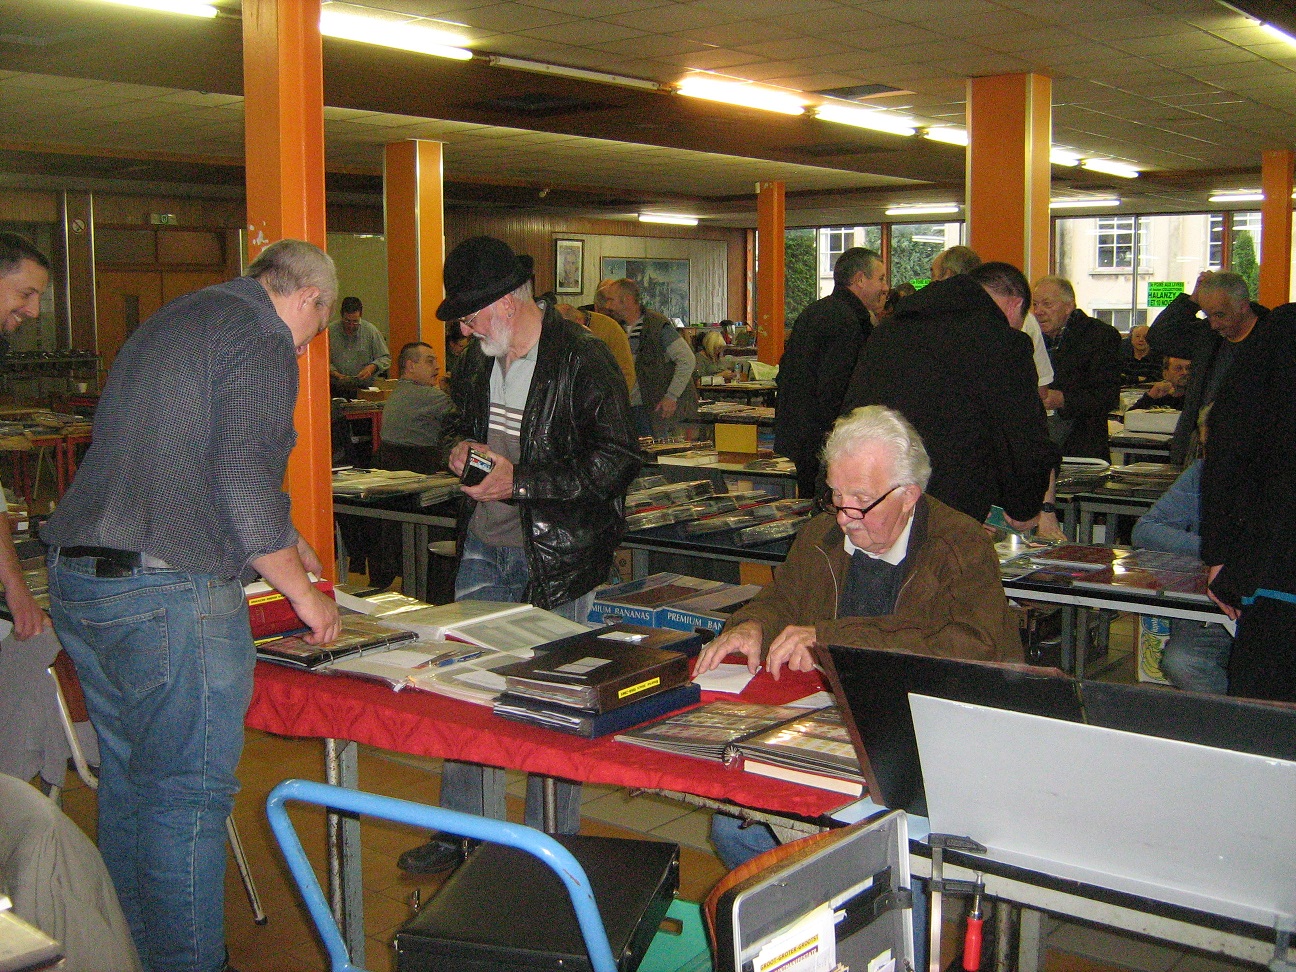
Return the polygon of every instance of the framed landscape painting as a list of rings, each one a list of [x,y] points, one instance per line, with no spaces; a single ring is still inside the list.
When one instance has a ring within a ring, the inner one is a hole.
[[[600,266],[600,279],[614,279],[627,278],[636,282],[640,288],[642,304],[647,309],[654,310],[669,319],[678,319],[686,325],[690,323],[690,260],[684,259],[629,258],[603,257]]]

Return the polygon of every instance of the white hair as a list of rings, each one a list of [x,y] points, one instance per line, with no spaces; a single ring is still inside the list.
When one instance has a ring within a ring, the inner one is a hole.
[[[837,420],[823,448],[821,462],[826,467],[844,456],[856,453],[869,443],[878,442],[885,444],[893,456],[893,482],[897,485],[915,484],[925,491],[931,475],[931,463],[920,436],[911,424],[899,412],[881,405],[871,405],[858,408]]]

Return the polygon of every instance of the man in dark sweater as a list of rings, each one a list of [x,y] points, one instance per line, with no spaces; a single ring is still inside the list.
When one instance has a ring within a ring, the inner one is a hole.
[[[838,416],[856,358],[869,336],[888,292],[885,265],[878,254],[861,246],[845,250],[834,265],[834,292],[806,307],[796,320],[780,364],[775,425],[775,450],[796,463],[799,496],[814,496],[819,471],[818,454],[828,430]]]
[[[1111,325],[1089,316],[1076,306],[1075,292],[1070,282],[1061,277],[1046,276],[1035,285],[1034,314],[1044,334],[1055,376],[1045,395],[1044,405],[1052,411],[1049,423],[1050,434],[1065,455],[1109,460],[1107,415],[1119,406],[1121,382],[1120,334]]]
[[[1060,455],[1048,436],[1043,406],[1039,398],[1031,340],[1019,330],[1030,302],[1030,286],[1019,270],[1006,263],[994,262],[930,285],[904,301],[895,315],[874,331],[860,356],[843,405],[843,414],[861,405],[882,404],[900,411],[919,432],[931,458],[933,471],[928,494],[981,522],[994,504],[1020,525],[1034,525]]]

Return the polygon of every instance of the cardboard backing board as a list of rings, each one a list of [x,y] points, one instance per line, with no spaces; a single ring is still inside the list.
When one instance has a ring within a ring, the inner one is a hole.
[[[915,694],[909,698],[923,766],[932,831],[969,836],[987,846],[990,860],[1270,928],[1296,918],[1296,762]]]
[[[1266,702],[1181,691],[1169,692],[1143,686],[1084,681],[1081,686],[1086,721],[1093,725],[1296,762],[1296,705],[1278,702]]]
[[[974,662],[880,650],[833,646],[816,650],[816,658],[831,685],[856,746],[870,797],[882,805],[926,816],[922,773],[908,701],[910,691],[1075,721],[1083,718],[1075,682],[1057,669],[984,662]]]

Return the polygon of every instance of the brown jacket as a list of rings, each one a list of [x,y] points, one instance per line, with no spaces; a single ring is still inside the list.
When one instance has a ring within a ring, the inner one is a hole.
[[[788,625],[815,626],[818,643],[895,650],[960,659],[991,661],[1023,661],[1017,622],[1009,609],[999,576],[997,557],[989,537],[974,520],[925,495],[916,506],[902,584],[893,614],[871,618],[838,616],[838,605],[851,561],[843,546],[844,535],[831,514],[818,515],[799,532],[786,562],[775,570],[773,583],[731,617],[728,628],[750,619],[762,623],[764,648]]]

